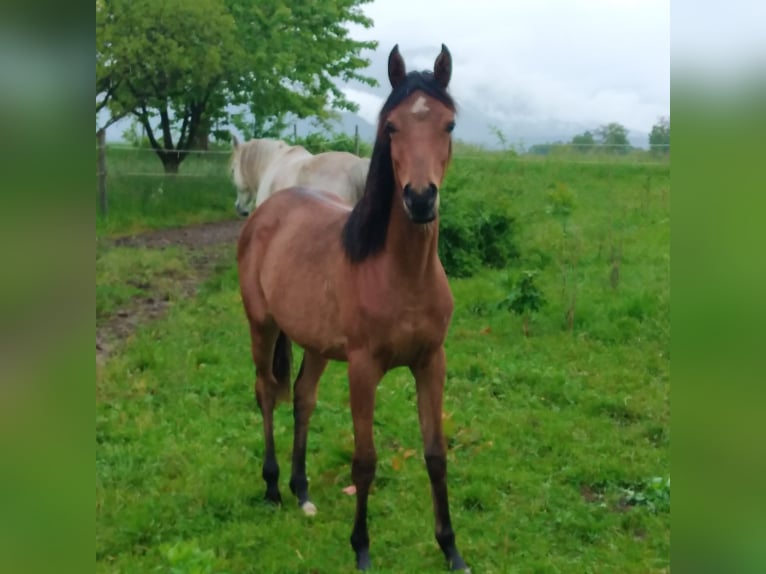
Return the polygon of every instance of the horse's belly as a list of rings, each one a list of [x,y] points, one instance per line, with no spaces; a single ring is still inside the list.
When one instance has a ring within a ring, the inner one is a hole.
[[[324,333],[320,330],[316,332],[306,331],[304,327],[294,330],[295,336],[291,338],[302,348],[318,353],[323,357],[330,360],[343,361],[347,361],[346,348],[346,338],[341,335],[334,333]],[[292,329],[284,328],[285,332],[289,335]]]
[[[271,306],[274,319],[281,329],[297,344],[303,348],[314,351],[331,360],[346,360],[346,339],[341,330],[337,309],[332,300],[317,296],[298,300],[291,298],[275,298]]]
[[[342,360],[345,356],[346,341],[341,326],[338,309],[340,264],[344,261],[341,249],[340,236],[346,206],[326,200],[310,199],[312,193],[299,189],[288,189],[277,194],[262,207],[278,215],[264,253],[260,260],[260,282],[268,312],[280,329],[299,345],[333,359]]]

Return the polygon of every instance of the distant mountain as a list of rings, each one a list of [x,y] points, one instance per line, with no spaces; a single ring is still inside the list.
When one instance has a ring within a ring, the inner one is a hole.
[[[359,115],[351,112],[341,112],[339,119],[330,123],[330,131],[349,135],[353,135],[358,125],[360,140],[372,143],[375,137],[375,127]],[[291,125],[294,124],[299,137],[322,130],[312,118],[305,119],[297,119],[287,122]],[[292,136],[292,127],[286,131],[286,137]]]
[[[504,146],[496,131],[501,132],[506,145],[524,148],[537,144],[560,142],[569,143],[573,137],[588,130],[594,130],[600,126],[555,120],[527,120],[509,121],[502,118],[494,118],[480,108],[479,103],[467,101],[459,102],[455,137],[464,142],[479,145],[488,149],[499,149]],[[376,52],[366,73],[381,80],[381,85],[372,87],[356,82],[351,82],[341,87],[350,99],[360,104],[360,113],[340,112],[338,119],[332,122],[330,130],[352,136],[357,125],[361,140],[370,143],[374,140],[376,126],[370,120],[375,118],[390,90],[387,79],[386,58]],[[288,119],[288,128],[282,136],[289,140],[295,128],[299,136],[324,130],[314,119]],[[122,120],[107,130],[107,141],[118,141],[122,139],[122,133],[128,126],[131,120]],[[629,142],[635,147],[648,148],[648,132],[631,131],[627,134]]]
[[[560,142],[568,143],[576,135],[581,134],[587,130],[593,131],[600,126],[557,121],[537,122],[517,122],[510,124],[502,124],[470,106],[460,106],[458,110],[457,126],[454,133],[456,139],[464,142],[478,145],[487,149],[501,149],[503,145],[495,131],[500,130],[508,146],[527,148],[536,144]],[[372,143],[375,136],[375,127],[359,115],[351,112],[342,112],[339,120],[333,123],[332,131],[353,135],[356,126],[358,126],[360,139]],[[628,136],[629,143],[635,147],[648,148],[648,133],[629,131]],[[305,135],[318,130],[311,120],[296,120],[298,135]]]
[[[458,111],[457,126],[455,130],[455,138],[466,143],[476,144],[488,149],[501,149],[502,144],[494,129],[501,131],[507,145],[526,148],[536,144],[560,142],[569,143],[573,137],[588,130],[593,131],[597,126],[554,121],[542,122],[517,122],[513,124],[503,124],[468,106],[461,106]],[[342,112],[338,120],[331,123],[331,131],[352,135],[358,125],[360,139],[369,143],[374,141],[376,127],[356,113]],[[298,135],[302,136],[322,130],[313,119],[299,119],[294,121]],[[110,127],[107,132],[107,141],[112,142],[122,141],[122,132],[130,125],[130,120],[124,120]],[[648,148],[648,132],[629,131],[628,141],[635,147]],[[292,134],[292,128],[287,128],[284,138],[289,138]]]

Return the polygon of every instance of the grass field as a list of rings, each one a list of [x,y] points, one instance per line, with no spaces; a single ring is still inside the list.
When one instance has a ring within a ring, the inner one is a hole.
[[[164,177],[159,159],[151,149],[141,149],[113,146],[106,149],[108,214],[106,218],[98,214],[96,226],[97,235],[121,235],[146,230],[227,219],[235,216],[233,208],[235,196],[234,188],[228,174],[228,153],[224,151],[205,154],[193,154],[181,164],[180,173],[174,177]]]
[[[491,211],[496,197],[510,202],[516,215],[519,259],[509,270],[485,270],[470,278],[450,280],[457,306],[447,341],[448,371],[444,414],[448,445],[450,502],[459,547],[474,573],[539,572],[669,572],[670,532],[670,330],[669,309],[670,165],[513,160],[499,155],[455,159],[444,187],[443,212],[450,210],[449,194],[476,193]],[[262,502],[262,426],[254,398],[248,336],[233,263],[204,284],[195,298],[174,300],[166,317],[140,327],[97,372],[96,469],[96,568],[98,572],[229,572],[329,573],[354,571],[349,540],[355,501],[341,490],[349,484],[353,442],[344,364],[332,364],[323,378],[309,437],[307,465],[312,497],[320,512],[313,519],[303,516],[287,489],[292,431],[292,410],[283,404],[274,415],[284,508],[273,508]],[[379,464],[370,505],[371,555],[375,572],[442,572],[446,565],[433,537],[433,516],[418,427],[413,384],[406,370],[393,371],[378,389],[375,429]],[[230,217],[234,191],[217,167],[188,164],[205,178],[126,177],[112,171],[109,218],[99,220],[97,232],[101,237],[143,229]],[[133,293],[120,287],[120,277],[169,269],[182,275],[190,260],[182,252],[101,247],[98,254],[99,309],[110,313]],[[531,320],[531,336],[523,336],[520,319],[498,305],[510,293],[509,281],[526,269],[534,271],[547,303]],[[124,173],[139,170],[115,160]]]

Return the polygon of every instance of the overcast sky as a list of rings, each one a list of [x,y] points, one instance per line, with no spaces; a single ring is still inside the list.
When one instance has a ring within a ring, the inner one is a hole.
[[[390,49],[397,43],[409,69],[431,69],[443,42],[453,55],[452,93],[458,104],[457,139],[490,145],[497,143],[491,127],[502,129],[509,142],[530,144],[557,140],[568,141],[574,135],[615,120],[628,128],[631,144],[647,146],[647,134],[659,117],[670,114],[670,0],[375,0],[362,8],[374,21],[374,28],[351,27],[353,38],[379,41],[378,51],[363,54],[372,61],[366,73],[381,82],[377,89],[354,83],[342,88],[349,98],[360,105],[359,116],[374,126],[384,97],[389,93],[386,64]],[[113,126],[107,136],[111,139],[119,138],[125,125]],[[351,130],[358,121],[350,118],[343,129]],[[372,126],[361,126],[361,133],[371,134]],[[308,125],[299,127],[299,133],[312,129]]]
[[[443,41],[453,55],[452,93],[463,110],[471,111],[470,117],[499,126],[515,140],[513,131],[558,134],[566,125],[594,127],[616,120],[632,131],[647,133],[659,117],[670,114],[670,0],[440,0],[376,0],[363,9],[374,21],[373,29],[352,28],[354,38],[379,40],[379,47],[369,71],[383,85],[376,91],[354,86],[345,88],[346,94],[360,105],[359,115],[373,123],[389,87],[384,63],[392,46],[397,43],[409,69],[431,69]]]

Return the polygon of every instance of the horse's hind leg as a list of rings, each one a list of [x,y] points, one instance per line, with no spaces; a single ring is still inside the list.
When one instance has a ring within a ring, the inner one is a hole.
[[[316,354],[309,351],[305,351],[302,365],[294,387],[294,439],[292,461],[292,473],[290,483],[290,489],[298,499],[298,503],[306,515],[313,516],[316,512],[316,508],[309,498],[305,464],[307,438],[310,418],[316,406],[318,382],[327,364],[327,360]]]
[[[424,445],[425,460],[431,485],[435,522],[435,536],[452,570],[469,571],[455,544],[455,536],[451,523],[448,500],[446,448],[442,428],[442,408],[446,366],[444,350],[441,348],[422,364],[412,368],[416,381],[419,418]]]
[[[279,472],[279,466],[276,458],[273,431],[273,412],[277,401],[278,391],[278,385],[272,370],[273,355],[279,331],[276,326],[268,327],[251,325],[252,352],[256,370],[255,392],[257,403],[262,413],[265,449],[262,476],[266,484],[265,499],[276,504],[281,504],[281,497],[278,486]]]

